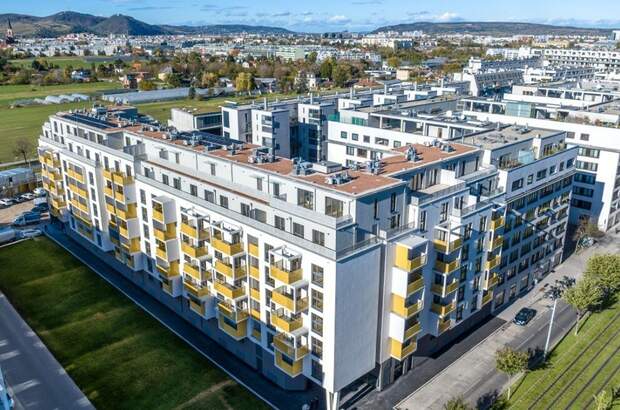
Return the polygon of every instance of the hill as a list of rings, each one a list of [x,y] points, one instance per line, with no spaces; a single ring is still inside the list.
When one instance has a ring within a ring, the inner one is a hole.
[[[522,34],[541,35],[609,35],[610,29],[587,28],[583,28],[564,26],[557,26],[542,24],[510,22],[453,22],[443,23],[421,22],[394,25],[377,28],[373,33],[378,33],[388,31],[395,31],[399,32],[410,31],[422,31],[428,34],[465,34],[484,35],[507,36]]]
[[[42,17],[20,14],[0,14],[0,32],[4,29],[6,22],[10,20],[17,37],[55,37],[71,33],[91,33],[101,35],[117,34],[122,35],[142,35],[146,36],[168,34],[230,34],[244,32],[260,34],[292,34],[292,32],[283,28],[263,26],[237,25],[176,26],[170,25],[152,25],[136,19],[130,16],[120,15],[114,15],[110,17],[104,17],[68,11]]]

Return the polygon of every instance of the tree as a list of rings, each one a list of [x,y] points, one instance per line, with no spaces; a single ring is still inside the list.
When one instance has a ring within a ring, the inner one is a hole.
[[[172,73],[166,76],[166,81],[168,85],[174,88],[180,87],[181,85],[181,76],[177,73]]]
[[[466,403],[462,397],[454,397],[444,404],[443,409],[444,410],[473,410],[473,407]]]
[[[194,87],[192,86],[191,86],[188,91],[188,99],[194,99],[196,96],[196,91]]]
[[[243,73],[239,73],[236,78],[235,83],[236,90],[239,92],[250,91],[254,88],[255,82],[254,84],[254,79],[251,73],[245,72]]]
[[[394,56],[387,58],[387,63],[389,67],[396,68],[398,68],[400,65],[400,60],[398,57]]]
[[[325,78],[332,79],[333,65],[331,58],[328,58],[322,62],[319,68],[319,70],[321,78]]]
[[[350,66],[343,63],[339,63],[333,68],[332,77],[333,80],[338,87],[344,87],[349,80],[351,79],[351,75]]]
[[[553,300],[553,305],[552,312],[549,324],[547,336],[545,345],[544,350],[543,359],[546,359],[548,351],[551,335],[554,320],[557,304],[557,300],[561,298],[567,289],[571,288],[575,283],[575,279],[565,276],[561,279],[555,281],[555,284],[550,286],[544,293],[544,297]]]
[[[573,288],[567,290],[564,294],[564,300],[577,311],[577,321],[575,325],[575,334],[577,337],[580,321],[580,320],[586,312],[591,311],[597,308],[602,304],[604,297],[604,293],[603,288],[594,280],[583,277]]]
[[[316,63],[318,54],[317,53],[316,51],[313,51],[308,54],[307,59],[309,63],[314,64]]]
[[[203,72],[201,79],[201,84],[203,88],[208,88],[213,87],[217,85],[218,79],[218,75],[212,72]]]
[[[513,377],[519,373],[525,371],[527,367],[529,359],[529,354],[526,352],[520,352],[509,347],[505,347],[505,348],[496,352],[496,369],[505,374],[509,377],[508,398],[510,400]]]
[[[612,395],[606,390],[602,390],[599,394],[593,396],[594,404],[594,410],[611,410],[613,407],[613,403],[614,399]]]
[[[33,153],[34,147],[32,143],[28,139],[24,138],[20,138],[15,142],[15,146],[13,150],[13,154],[17,157],[22,156],[24,163],[28,163],[28,156]]]
[[[577,242],[577,246],[581,246],[580,245],[581,240],[587,237],[592,237],[596,238],[604,235],[598,228],[598,226],[589,219],[582,219],[579,225],[574,234],[573,239]]]
[[[588,260],[586,269],[584,273],[584,277],[598,282],[603,288],[607,294],[614,293],[620,291],[620,255],[606,254],[594,255]]]
[[[157,88],[154,82],[150,80],[141,80],[139,84],[139,89],[143,91],[149,91],[154,90]]]

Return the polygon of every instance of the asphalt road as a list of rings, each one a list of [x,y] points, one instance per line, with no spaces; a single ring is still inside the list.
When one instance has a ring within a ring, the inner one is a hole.
[[[42,410],[55,409],[64,410],[81,409],[95,409],[92,405],[48,350],[39,338],[23,320],[8,301],[4,294],[0,293],[0,364],[5,375],[8,388],[15,402],[15,409]]]

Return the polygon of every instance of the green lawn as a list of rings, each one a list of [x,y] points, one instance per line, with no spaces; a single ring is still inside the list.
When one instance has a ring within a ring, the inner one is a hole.
[[[602,389],[620,385],[620,372],[613,374],[614,370],[620,363],[620,355],[615,351],[620,345],[620,338],[616,333],[620,328],[620,317],[614,317],[620,310],[620,301],[610,308],[590,316],[580,329],[577,338],[571,331],[554,350],[546,366],[530,372],[514,387],[515,391],[510,401],[510,409],[539,409],[552,408],[563,409],[568,405],[572,409],[581,409],[592,408],[593,404],[588,402]]]
[[[24,318],[36,332],[95,406],[100,409],[242,409],[255,410],[268,407],[222,372],[78,261],[47,239],[39,238],[0,249],[0,288]]]
[[[27,85],[0,85],[0,109],[4,109],[16,100],[40,98],[43,98],[49,95],[54,95],[80,93],[90,95],[98,91],[105,90],[116,89],[120,88],[120,83],[114,82],[101,81],[90,83],[77,83],[54,85],[45,86]]]
[[[70,66],[74,68],[90,68],[93,61],[88,61],[84,58],[77,56],[63,56],[59,57],[42,57],[38,60],[44,60],[52,64],[57,65],[61,68],[66,68],[64,67]],[[16,66],[27,67],[31,67],[32,62],[35,58],[27,58],[25,59],[18,59],[10,60],[10,63]],[[116,60],[112,57],[99,59],[95,62],[98,65],[102,63],[110,63]]]

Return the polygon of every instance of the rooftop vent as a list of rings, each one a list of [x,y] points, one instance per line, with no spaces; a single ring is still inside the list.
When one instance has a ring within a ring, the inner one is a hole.
[[[325,178],[325,183],[329,184],[330,185],[340,185],[348,182],[352,179],[351,178],[347,171],[346,171],[335,174],[331,175],[330,175]]]
[[[296,164],[295,163],[294,171],[295,175],[303,175],[303,176],[307,175],[311,172],[312,166],[313,165],[309,162],[303,162],[301,161]]]
[[[254,149],[252,153],[248,158],[249,163],[257,164],[270,163],[275,162],[275,155],[269,151],[265,151],[265,149]]]
[[[367,164],[367,170],[374,175],[376,175],[380,173],[382,166],[381,161],[379,160],[372,160],[374,161],[369,161]]]
[[[419,159],[416,149],[412,146],[410,144],[405,152],[405,156],[408,161],[412,161],[415,162]]]

